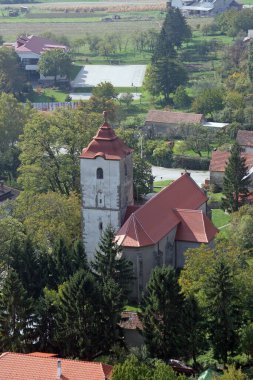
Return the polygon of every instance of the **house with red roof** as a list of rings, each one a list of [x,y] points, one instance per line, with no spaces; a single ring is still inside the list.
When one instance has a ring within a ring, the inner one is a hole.
[[[14,48],[21,61],[21,64],[31,79],[36,78],[42,81],[47,80],[53,80],[53,77],[44,77],[41,73],[39,76],[38,69],[38,63],[41,56],[44,52],[54,49],[60,49],[68,52],[68,48],[66,45],[60,44],[47,38],[38,36],[31,35],[27,36],[20,36],[14,44]],[[58,76],[58,80],[66,78]]]
[[[230,152],[224,151],[217,151],[212,151],[212,155],[209,168],[210,174],[210,184],[218,186],[218,188],[222,189],[225,170],[228,161],[230,156]],[[251,174],[252,176],[253,160],[253,153],[246,152],[242,152],[240,155],[246,159],[246,164],[248,168],[250,176]],[[248,190],[252,190],[253,186],[251,185]]]
[[[97,362],[90,362],[74,360],[62,359],[57,358],[55,354],[40,353],[24,354],[9,352],[5,352],[0,357],[0,380],[65,380],[109,380],[111,377],[113,366],[108,365]]]
[[[204,114],[199,114],[183,112],[179,112],[159,110],[149,110],[149,111],[146,117],[145,124],[145,129],[156,136],[160,137],[171,138],[175,138],[182,135],[182,125],[197,124],[204,124]]]
[[[236,140],[244,152],[253,154],[253,131],[243,130],[239,130],[237,134],[237,136]]]
[[[154,266],[170,265],[176,268],[182,268],[184,264],[184,252],[189,248],[196,248],[202,243],[212,245],[214,238],[218,231],[207,216],[207,197],[203,190],[198,186],[188,173],[184,174],[171,184],[147,201],[144,205],[138,206],[134,205],[133,196],[133,175],[132,150],[123,141],[118,138],[108,122],[105,114],[105,120],[88,147],[84,148],[80,157],[81,167],[82,208],[83,220],[83,238],[88,259],[92,260],[101,235],[109,223],[116,229],[116,241],[122,247],[123,255],[133,263],[133,269],[136,280],[133,287],[132,297],[140,299]]]

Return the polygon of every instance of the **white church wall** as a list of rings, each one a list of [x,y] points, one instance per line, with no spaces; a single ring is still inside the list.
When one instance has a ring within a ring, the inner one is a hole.
[[[95,252],[96,246],[97,248],[102,233],[109,224],[112,225],[115,230],[117,230],[120,223],[120,215],[118,211],[112,211],[102,212],[98,209],[96,210],[82,209],[83,223],[83,236],[86,253],[89,261],[93,259]]]
[[[96,201],[97,203],[96,197],[99,193],[104,195],[104,208],[112,209],[117,210],[119,207],[119,190],[120,178],[119,161],[106,160],[100,156],[95,159],[81,159],[81,186],[83,202],[83,207],[88,208],[96,208],[97,206]],[[103,170],[103,179],[97,179],[97,169],[100,168]]]
[[[121,225],[120,204],[120,195],[119,191],[120,178],[119,161],[106,160],[100,156],[95,159],[81,159],[81,179],[82,201],[83,231],[83,236],[87,257],[90,261],[93,257],[98,243],[102,232],[110,223],[117,231]],[[97,169],[99,168],[103,170],[103,179],[97,179]]]

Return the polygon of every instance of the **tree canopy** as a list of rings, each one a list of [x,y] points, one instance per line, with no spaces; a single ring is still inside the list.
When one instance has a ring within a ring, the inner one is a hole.
[[[39,72],[45,76],[52,76],[54,77],[54,81],[56,84],[57,80],[57,76],[65,77],[66,75],[67,79],[69,79],[71,68],[72,61],[70,53],[66,52],[62,49],[54,49],[44,52],[41,56],[39,62]]]

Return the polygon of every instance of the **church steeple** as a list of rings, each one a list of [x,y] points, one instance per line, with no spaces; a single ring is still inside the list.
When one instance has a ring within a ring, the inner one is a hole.
[[[120,138],[118,138],[110,125],[107,120],[107,113],[105,110],[103,113],[104,117],[104,121],[98,131],[96,135],[87,147],[83,149],[82,153],[80,157],[83,158],[93,159],[100,156],[108,160],[121,160],[134,151],[126,145]]]
[[[128,206],[133,204],[133,180],[132,149],[127,146],[116,134],[108,122],[106,112],[104,112],[104,121],[95,136],[86,148],[84,148],[80,157],[81,173],[82,206],[83,222],[83,237],[87,255],[89,259],[93,258],[101,233],[106,226],[110,223],[117,231],[121,226]]]

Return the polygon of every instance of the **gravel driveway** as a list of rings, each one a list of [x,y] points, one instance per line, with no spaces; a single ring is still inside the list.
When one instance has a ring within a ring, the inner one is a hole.
[[[115,87],[133,87],[133,89],[136,87],[141,87],[144,79],[146,69],[146,65],[85,65],[80,71],[77,75],[75,79],[71,82],[72,88],[88,87],[92,87],[97,85],[102,82],[106,81],[111,83]]]
[[[169,179],[174,180],[180,177],[182,175],[180,174],[184,172],[184,169],[176,169],[160,167],[152,166],[152,173],[154,177],[155,175],[155,181]],[[196,182],[199,186],[205,182],[205,179],[209,179],[210,177],[210,172],[208,171],[200,171],[188,170],[188,172],[190,172],[192,177]]]

